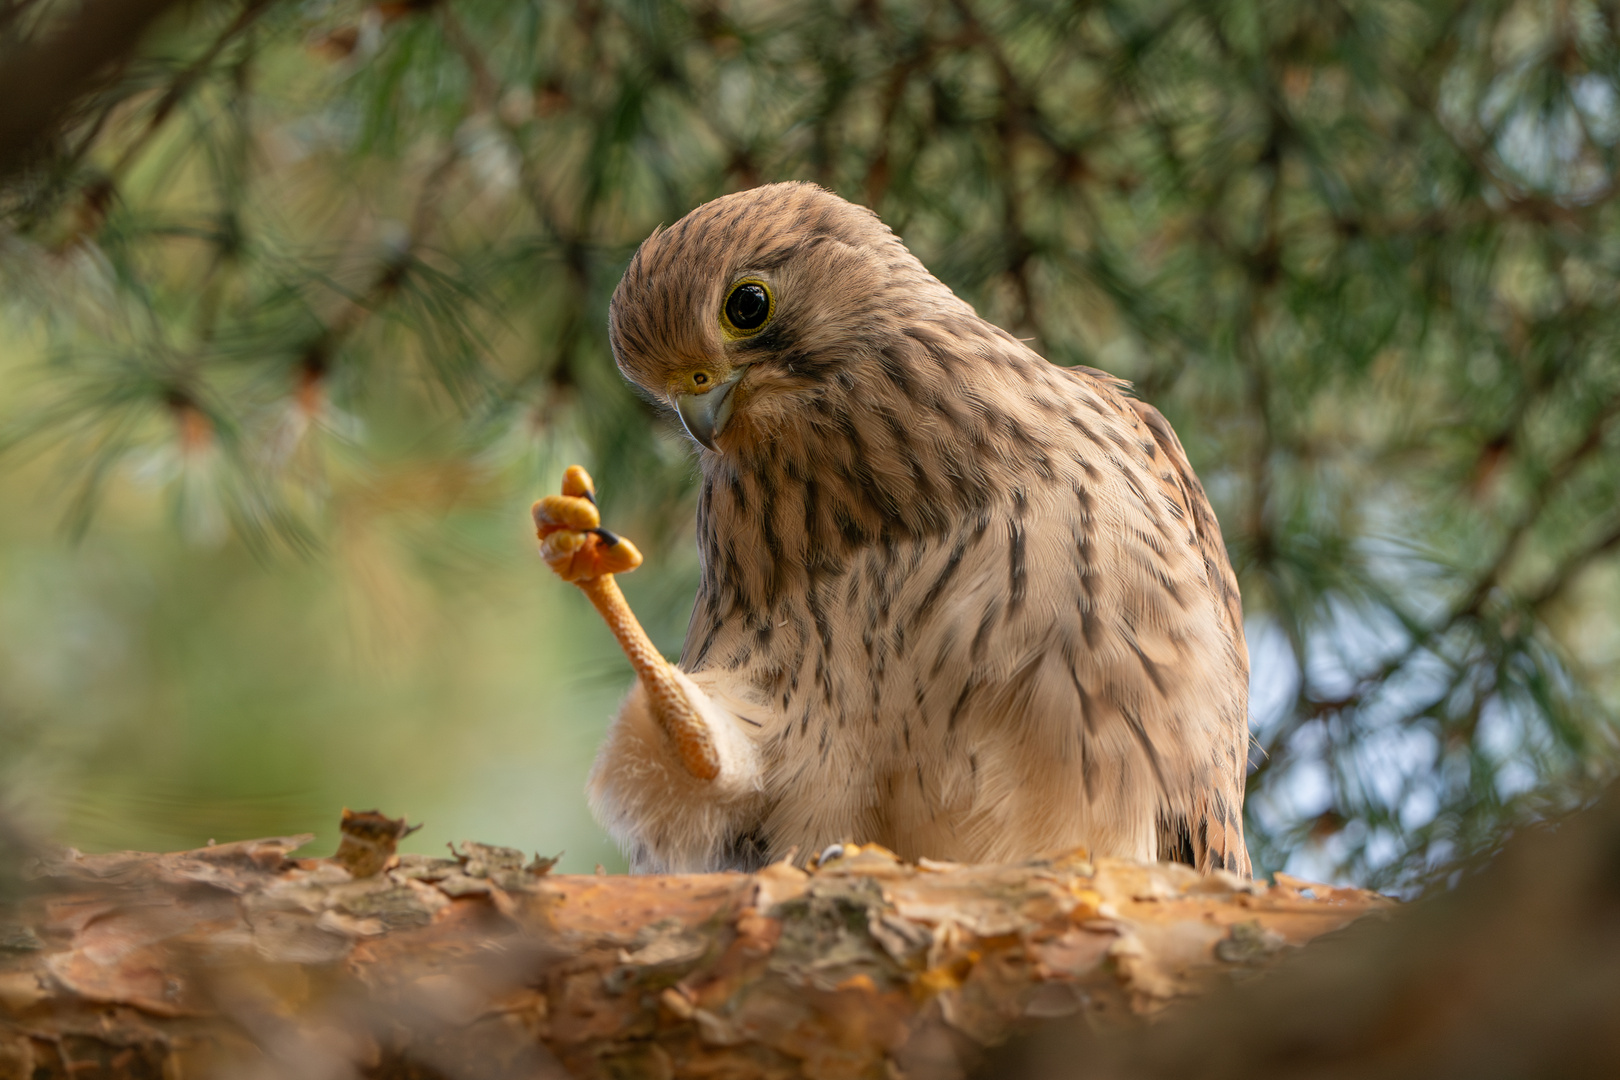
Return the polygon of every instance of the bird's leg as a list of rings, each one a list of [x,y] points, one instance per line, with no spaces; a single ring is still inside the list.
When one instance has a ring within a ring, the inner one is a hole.
[[[632,543],[601,527],[592,481],[584,469],[575,464],[566,470],[561,494],[548,496],[535,503],[532,511],[544,560],[560,577],[580,588],[599,612],[621,646],[646,691],[654,717],[670,740],[684,768],[696,779],[713,780],[720,772],[720,762],[711,731],[676,678],[676,670],[657,650],[634,615],[612,575],[639,567],[643,557]]]

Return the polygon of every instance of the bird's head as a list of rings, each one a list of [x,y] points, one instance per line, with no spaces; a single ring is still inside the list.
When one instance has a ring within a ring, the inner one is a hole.
[[[779,183],[732,194],[700,206],[671,227],[657,231],[641,245],[614,294],[610,309],[610,340],[621,371],[652,398],[673,408],[697,442],[720,453],[749,441],[769,439],[829,389],[855,390],[855,366],[880,354],[884,340],[926,305],[965,307],[919,263],[876,215],[810,183]]]

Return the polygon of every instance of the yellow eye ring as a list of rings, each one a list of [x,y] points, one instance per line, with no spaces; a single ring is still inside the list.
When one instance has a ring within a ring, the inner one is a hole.
[[[720,309],[720,323],[727,336],[736,339],[751,336],[767,324],[774,313],[775,302],[773,292],[765,282],[755,278],[748,278],[735,282]]]

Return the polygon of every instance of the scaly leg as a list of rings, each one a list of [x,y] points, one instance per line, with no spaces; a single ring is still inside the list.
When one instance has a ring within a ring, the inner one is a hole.
[[[609,626],[647,692],[653,715],[670,740],[684,768],[696,779],[712,780],[719,774],[720,762],[711,732],[677,680],[674,667],[659,653],[630,609],[612,575],[636,569],[643,559],[633,544],[601,527],[591,479],[583,468],[575,464],[566,470],[561,494],[548,496],[535,503],[532,510],[544,560],[562,579],[580,587]]]

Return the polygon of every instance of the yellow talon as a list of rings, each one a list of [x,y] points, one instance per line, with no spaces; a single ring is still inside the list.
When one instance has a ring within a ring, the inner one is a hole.
[[[600,564],[604,573],[618,573],[632,571],[642,564],[642,555],[633,543],[622,537],[609,533],[604,530],[598,530],[596,534],[601,549]]]
[[[595,503],[594,484],[591,478],[584,468],[576,464],[568,467],[565,471],[562,487],[562,495],[573,497],[581,497],[593,503]]]
[[[565,494],[547,496],[535,503],[531,511],[541,540],[556,530],[568,530],[586,532],[600,527],[600,514],[594,503],[584,498]]]
[[[573,464],[565,472],[562,494],[545,496],[533,505],[532,513],[544,560],[565,581],[578,584],[606,575],[634,570],[643,559],[635,545],[600,526],[600,513],[594,501],[594,485],[586,470]]]
[[[547,535],[541,544],[540,553],[549,566],[566,581],[577,584],[597,578],[632,570],[641,564],[642,556],[631,542],[609,533],[604,538],[605,529],[588,532],[560,529]]]

